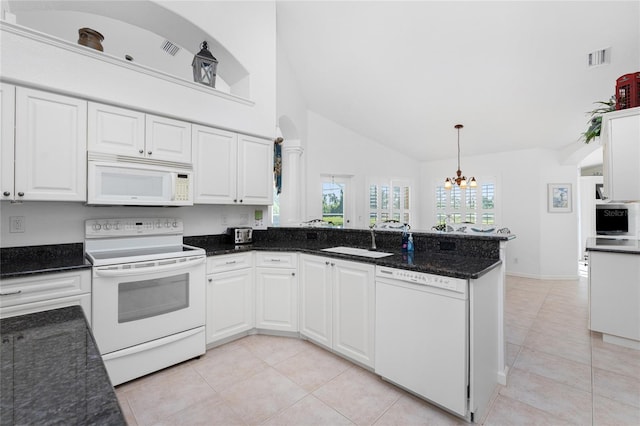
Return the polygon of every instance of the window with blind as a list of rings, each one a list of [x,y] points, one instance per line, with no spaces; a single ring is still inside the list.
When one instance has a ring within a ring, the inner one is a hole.
[[[495,196],[495,182],[490,181],[480,182],[476,188],[468,188],[463,190],[455,184],[450,190],[445,190],[444,185],[439,185],[435,189],[436,224],[442,224],[447,223],[447,217],[450,223],[467,223],[491,225],[496,223]]]
[[[397,222],[411,224],[411,212],[412,204],[411,187],[409,183],[405,181],[377,181],[369,183],[369,225],[392,220]]]

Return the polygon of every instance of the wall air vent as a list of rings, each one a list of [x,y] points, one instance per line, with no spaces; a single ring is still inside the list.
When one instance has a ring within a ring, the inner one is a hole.
[[[593,52],[587,54],[587,67],[593,67],[610,64],[611,58],[611,48],[603,48],[605,49],[600,49]]]
[[[172,56],[174,56],[180,51],[180,47],[179,47],[168,40],[165,40],[162,46],[162,49],[166,52]]]

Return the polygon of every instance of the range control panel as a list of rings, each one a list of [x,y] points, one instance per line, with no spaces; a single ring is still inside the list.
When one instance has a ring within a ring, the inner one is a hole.
[[[376,269],[376,277],[384,278],[415,284],[429,286],[461,293],[466,293],[467,280],[414,271],[388,267],[378,266]]]
[[[90,219],[85,221],[85,238],[124,237],[138,235],[174,235],[183,233],[183,223],[181,219],[177,218],[116,218],[114,219]]]

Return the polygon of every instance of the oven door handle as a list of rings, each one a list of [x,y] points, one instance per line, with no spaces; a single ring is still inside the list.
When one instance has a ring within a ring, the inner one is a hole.
[[[192,267],[203,263],[207,260],[205,256],[181,262],[176,262],[164,265],[159,265],[157,264],[165,261],[154,261],[140,264],[133,269],[108,269],[108,267],[102,267],[94,268],[94,273],[96,276],[107,277],[119,277],[139,275],[160,272],[169,272]]]

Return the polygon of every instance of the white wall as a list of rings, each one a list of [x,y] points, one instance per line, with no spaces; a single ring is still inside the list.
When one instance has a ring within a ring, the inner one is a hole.
[[[577,225],[578,221],[576,204],[577,196],[576,188],[577,176],[576,166],[561,165],[558,159],[558,153],[550,150],[536,149],[498,153],[487,155],[461,158],[461,168],[465,175],[474,176],[481,182],[483,178],[490,177],[495,179],[497,185],[496,192],[497,222],[500,227],[508,227],[517,237],[508,243],[506,273],[535,278],[572,279],[577,277]],[[423,187],[423,195],[421,199],[427,229],[435,223],[435,196],[428,196],[444,178],[455,173],[456,167],[456,158],[446,161],[427,162],[421,165],[420,179]],[[547,183],[570,183],[573,187],[573,211],[569,213],[547,213]]]
[[[225,233],[228,227],[241,226],[254,226],[254,210],[262,210],[264,219],[267,215],[265,206],[240,206],[202,205],[186,207],[94,207],[72,202],[25,202],[21,204],[12,204],[4,201],[0,203],[1,217],[0,235],[1,247],[11,247],[52,244],[81,243],[84,239],[84,220],[89,219],[118,218],[157,218],[162,217],[181,218],[184,222],[184,236],[190,236],[220,234]],[[25,233],[9,233],[9,225],[11,216],[23,216],[25,220]]]
[[[305,152],[306,164],[307,187],[306,220],[321,218],[322,206],[320,175],[353,175],[352,182],[356,202],[353,228],[368,228],[368,194],[367,181],[372,178],[404,179],[412,181],[414,200],[421,196],[420,183],[416,178],[420,172],[418,162],[354,132],[309,110],[308,117],[307,148]],[[416,218],[420,217],[419,207],[413,212]],[[419,225],[411,224],[415,228]]]

